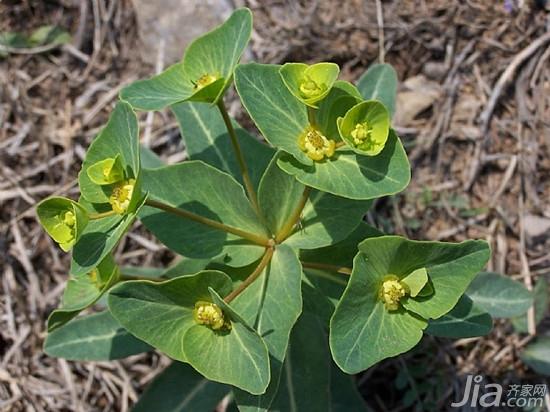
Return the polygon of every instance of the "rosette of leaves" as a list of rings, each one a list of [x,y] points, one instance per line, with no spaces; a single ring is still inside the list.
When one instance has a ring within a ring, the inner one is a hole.
[[[196,39],[187,47],[182,61],[171,66],[162,73],[147,80],[136,81],[122,90],[120,96],[134,107],[141,110],[158,110],[176,103],[186,101],[195,101],[215,103],[220,99],[231,83],[234,70],[250,38],[252,26],[252,18],[250,10],[243,8],[235,11],[226,22],[208,33]]]
[[[78,179],[81,196],[80,204],[86,208],[89,216],[93,217],[79,237],[73,251],[71,270],[72,275],[83,275],[95,268],[113,249],[132,224],[145,199],[141,186],[141,175],[138,122],[132,107],[126,103],[118,102],[107,124],[93,141],[86,154]]]
[[[37,215],[41,224],[54,241],[58,243],[62,250],[66,252],[70,250],[78,240],[88,223],[88,215],[83,206],[69,199],[61,197],[50,197],[40,202],[37,206]]]
[[[66,285],[61,302],[60,307],[52,312],[48,319],[48,333],[60,327],[78,315],[83,310],[91,306],[99,300],[103,295],[119,278],[119,270],[111,255],[107,255],[98,265],[87,273],[71,276]]]
[[[337,119],[344,116],[351,108],[362,101],[363,97],[353,85],[342,81],[335,81],[332,87],[323,99],[317,103],[318,109],[311,108],[301,99],[296,97],[283,79],[284,66],[251,63],[238,66],[235,75],[236,87],[244,106],[267,141],[284,152],[278,161],[279,167],[302,183],[314,188],[340,196],[355,199],[371,199],[399,192],[406,187],[410,179],[410,168],[406,154],[399,139],[393,130],[389,131],[383,150],[376,155],[366,156],[362,153],[357,153],[344,143],[338,132]],[[310,133],[308,138],[314,147],[325,148],[323,156],[311,155],[313,149],[302,144],[304,137]]]
[[[398,355],[412,348],[420,341],[429,319],[438,319],[453,309],[475,276],[485,265],[490,255],[489,247],[485,241],[467,241],[457,244],[435,242],[413,241],[396,236],[384,236],[367,239],[358,245],[359,253],[354,257],[353,268],[349,281],[332,317],[330,327],[330,338],[331,350],[335,361],[346,373],[357,373],[386,358]],[[386,294],[390,281],[399,289],[389,293],[400,293],[389,303]]]
[[[486,262],[489,251],[484,242],[468,241],[461,244],[418,242],[385,235],[361,222],[373,199],[403,190],[410,177],[409,163],[398,137],[388,124],[395,98],[395,72],[386,65],[374,65],[356,86],[338,79],[333,65],[289,66],[250,64],[235,67],[250,33],[250,12],[240,9],[222,26],[196,41],[187,51],[183,61],[157,77],[126,88],[107,125],[88,149],[79,178],[81,197],[79,203],[90,219],[74,246],[71,277],[60,309],[51,316],[51,328],[62,324],[107,291],[108,310],[73,320],[53,331],[46,343],[47,353],[72,359],[113,360],[155,348],[174,360],[145,393],[135,410],[212,410],[218,401],[231,391],[240,411],[366,410],[346,374],[365,369],[380,360],[412,349],[424,332],[444,337],[446,321],[482,333],[485,312],[471,310],[463,291]],[[167,270],[141,267],[95,273],[137,216],[153,235],[180,258]],[[189,159],[167,166],[153,153],[139,147],[137,120],[131,104],[146,110],[170,106],[178,121]],[[221,97],[234,71],[238,93],[269,146],[250,134],[226,113]],[[374,128],[376,149],[348,145],[345,118],[352,118],[352,130]]]

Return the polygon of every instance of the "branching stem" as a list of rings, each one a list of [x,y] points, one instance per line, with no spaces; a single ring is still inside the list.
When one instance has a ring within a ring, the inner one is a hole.
[[[352,271],[352,269],[348,267],[341,266],[321,263],[311,262],[307,262],[301,261],[303,268],[307,268],[330,271],[330,272],[334,272],[346,275],[351,275]]]
[[[88,218],[91,220],[95,220],[100,219],[111,216],[115,215],[117,213],[113,210],[109,210],[111,211],[108,211],[100,213],[90,213],[88,214]]]
[[[250,275],[234,290],[228,295],[224,299],[225,303],[230,303],[234,299],[249,286],[260,276],[262,272],[270,262],[273,255],[274,251],[273,247],[267,247],[265,252],[261,260],[258,265]]]
[[[275,237],[275,242],[280,243],[290,236],[294,228],[298,222],[309,197],[310,192],[311,188],[308,186],[306,186],[303,192],[299,202],[292,214],[280,230]]]
[[[311,126],[315,128],[317,127],[316,113],[316,109],[312,108],[314,107],[307,106],[307,108],[308,120]]]
[[[216,229],[227,232],[248,240],[256,244],[267,247],[272,246],[273,241],[264,236],[259,235],[242,230],[196,214],[181,208],[176,208],[158,201],[147,199],[145,203],[148,206],[156,208],[183,218],[189,219]]]
[[[245,188],[252,205],[256,212],[259,214],[259,209],[257,196],[252,183],[243,153],[240,146],[236,133],[222,98],[217,101],[217,105],[222,116],[230,138],[237,160],[242,175]]]

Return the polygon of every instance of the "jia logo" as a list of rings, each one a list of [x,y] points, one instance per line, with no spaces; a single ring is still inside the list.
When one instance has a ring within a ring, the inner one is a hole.
[[[490,383],[483,384],[483,375],[468,375],[462,400],[451,403],[451,407],[461,407],[470,402],[469,406],[474,407],[478,406],[483,407],[497,407],[501,406],[516,407],[542,407],[547,390],[546,384],[539,384],[535,385],[525,384],[524,385],[514,384],[508,385],[505,392],[502,384]]]

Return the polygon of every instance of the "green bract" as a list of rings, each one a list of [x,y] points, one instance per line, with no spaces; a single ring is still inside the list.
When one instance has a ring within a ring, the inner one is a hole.
[[[412,241],[396,236],[384,236],[365,240],[359,246],[359,252],[354,259],[353,271],[348,284],[331,320],[331,349],[336,362],[345,372],[354,373],[366,369],[383,359],[399,354],[415,346],[422,337],[422,331],[426,328],[428,319],[436,319],[451,311],[474,277],[483,267],[488,260],[490,251],[485,241],[469,241],[458,244]],[[396,308],[389,309],[380,295],[388,276],[393,276],[399,281],[423,276],[410,274],[420,269],[426,269],[433,292],[427,296],[405,294],[397,299],[398,304]]]
[[[389,113],[383,104],[377,101],[370,100],[359,103],[351,108],[344,117],[338,118],[337,123],[338,129],[341,137],[353,151],[357,153],[372,156],[378,155],[383,150],[389,135],[390,121]]]
[[[225,23],[191,43],[186,50],[182,62],[172,65],[162,73],[147,80],[137,81],[122,89],[120,96],[134,107],[141,110],[158,110],[185,100],[215,103],[222,97],[224,92],[231,83],[233,72],[249,40],[252,27],[252,17],[249,9],[239,9],[233,13]]]
[[[123,165],[119,154],[114,158],[109,158],[99,161],[88,167],[86,173],[92,182],[98,185],[110,185],[124,180],[125,174]]]
[[[318,107],[318,103],[327,96],[338,77],[339,71],[338,65],[331,63],[319,63],[309,66],[302,63],[286,63],[280,68],[279,72],[284,83],[291,93],[303,103],[314,108]]]
[[[40,202],[37,206],[37,215],[40,222],[49,235],[57,242],[64,251],[69,251],[73,246],[81,235],[88,223],[88,218],[86,210],[79,204],[69,199],[61,197],[50,197]]]
[[[48,233],[67,251],[72,247],[71,269],[60,307],[49,316],[45,353],[69,359],[102,361],[116,359],[155,349],[175,361],[156,378],[133,411],[211,411],[230,392],[240,412],[368,411],[348,374],[360,372],[382,360],[412,349],[425,334],[444,337],[474,337],[490,332],[493,316],[517,316],[515,327],[525,328],[525,313],[533,298],[520,284],[496,274],[482,274],[472,282],[489,257],[489,248],[484,241],[466,241],[460,244],[416,241],[386,235],[363,221],[374,200],[400,192],[408,185],[411,174],[407,153],[391,124],[397,89],[396,73],[389,65],[372,65],[356,85],[337,79],[340,70],[334,63],[269,65],[254,63],[237,65],[251,33],[251,12],[240,8],[221,26],[194,41],[187,49],[183,60],[150,80],[138,81],[123,89],[109,120],[88,148],[78,179],[81,196],[78,202],[53,196],[37,205],[37,215]],[[171,165],[140,144],[136,110],[160,110],[168,105],[178,121],[186,152],[185,160]],[[136,220],[177,257],[168,268],[116,266],[114,250]],[[238,95],[261,135],[254,136],[229,116],[222,99],[234,76]],[[544,313],[546,284],[538,283],[535,302],[537,321]],[[72,319],[106,295],[107,306],[102,312]]]
[[[60,307],[52,312],[48,319],[48,331],[52,331],[68,322],[76,316],[83,310],[92,305],[119,279],[119,270],[110,254],[94,268],[87,273],[71,276],[67,283],[62,299]]]

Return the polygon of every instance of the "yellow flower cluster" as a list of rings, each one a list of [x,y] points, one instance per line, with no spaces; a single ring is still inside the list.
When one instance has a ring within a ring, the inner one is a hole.
[[[322,160],[326,157],[328,158],[334,155],[335,147],[335,142],[327,138],[316,129],[310,126],[300,135],[298,142],[300,149],[306,153],[309,158],[316,161]]]
[[[129,180],[120,182],[114,187],[112,192],[109,198],[109,202],[114,212],[122,215],[125,214],[129,207],[133,192],[135,183],[135,179],[129,179]]]
[[[218,80],[218,77],[214,75],[208,74],[203,74],[194,84],[194,88],[195,90],[199,90],[211,84],[217,80]]]
[[[219,306],[213,303],[204,301],[198,301],[195,305],[193,316],[196,323],[201,325],[205,325],[209,327],[213,330],[219,330],[223,328],[230,330],[231,329],[231,325],[230,321],[225,319],[222,311]]]
[[[364,123],[360,123],[356,124],[355,128],[351,132],[351,136],[353,139],[354,144],[358,146],[363,144],[366,140],[370,138],[371,133],[371,129],[367,122],[362,122]]]
[[[408,293],[408,289],[406,285],[401,282],[397,276],[393,275],[389,275],[385,277],[379,292],[379,299],[383,302],[385,306],[388,311],[394,311],[398,309],[400,300]]]

